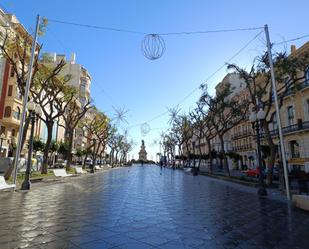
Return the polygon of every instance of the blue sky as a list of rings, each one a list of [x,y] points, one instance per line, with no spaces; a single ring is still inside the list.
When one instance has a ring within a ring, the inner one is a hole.
[[[184,101],[180,101],[196,87],[203,82],[251,39],[259,32],[252,31],[229,33],[202,34],[175,36],[164,36],[166,51],[161,59],[154,61],[147,60],[141,53],[141,47],[142,35],[96,30],[53,23],[49,23],[45,36],[39,39],[44,44],[42,50],[66,54],[68,58],[71,52],[76,52],[77,62],[84,65],[93,77],[91,90],[96,106],[112,117],[115,113],[112,106],[117,108],[124,107],[128,110],[127,118],[128,124],[122,124],[123,128],[148,121],[181,102],[180,107],[183,112],[192,109],[200,93],[198,90]],[[36,14],[52,19],[102,26],[134,30],[149,33],[156,33],[255,27],[260,27],[267,23],[269,27],[272,41],[281,41],[309,34],[308,19],[309,0],[280,1],[270,0],[249,1],[245,0],[234,1],[226,0],[209,1],[205,0],[126,0],[94,0],[88,1],[74,0],[49,0],[41,1],[1,0],[0,7],[16,15],[26,28],[33,29]],[[155,153],[159,151],[158,145],[153,145],[153,141],[159,138],[160,131],[167,128],[168,114],[148,123],[152,129],[146,137],[142,137],[139,125],[129,129],[129,135],[138,143],[132,153],[136,159],[141,139],[145,139],[150,159],[155,157]],[[264,34],[262,34],[231,62],[249,67],[253,59],[265,49]],[[228,72],[224,68],[208,81],[209,90],[213,92],[214,87],[224,76]],[[290,44],[275,47],[277,51],[289,48]],[[303,39],[294,43],[299,46],[307,40]]]

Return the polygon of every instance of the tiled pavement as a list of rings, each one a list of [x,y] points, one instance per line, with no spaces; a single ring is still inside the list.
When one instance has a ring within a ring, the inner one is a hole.
[[[0,249],[23,248],[50,248],[54,249],[71,248],[101,249],[106,248],[178,248],[237,248],[241,249],[269,248],[284,249],[309,248],[309,214],[290,207],[285,202],[268,199],[260,199],[254,194],[246,192],[203,176],[194,177],[177,170],[164,169],[154,166],[135,167],[115,169],[84,177],[71,179],[62,183],[51,185],[38,185],[29,192],[5,193],[0,193]]]

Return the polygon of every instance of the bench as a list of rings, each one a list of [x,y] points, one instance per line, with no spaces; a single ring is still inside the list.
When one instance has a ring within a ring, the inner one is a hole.
[[[81,174],[88,173],[81,168],[83,167],[75,167],[75,170],[76,174]]]
[[[309,211],[309,196],[307,195],[292,195],[292,200],[298,208]]]
[[[17,186],[14,184],[7,184],[4,177],[2,176],[0,176],[0,188],[1,190],[3,189],[7,189],[14,188]]]
[[[67,174],[66,170],[64,169],[53,169],[53,172],[56,177],[63,177],[72,176],[72,174]]]
[[[185,168],[182,170],[186,173],[191,173],[192,168]]]

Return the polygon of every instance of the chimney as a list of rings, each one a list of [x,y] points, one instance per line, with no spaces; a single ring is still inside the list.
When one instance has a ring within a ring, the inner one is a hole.
[[[291,45],[291,54],[294,54],[296,51],[297,50],[295,45]]]
[[[73,52],[72,51],[70,58],[70,62],[71,64],[75,64],[76,56],[77,55]]]

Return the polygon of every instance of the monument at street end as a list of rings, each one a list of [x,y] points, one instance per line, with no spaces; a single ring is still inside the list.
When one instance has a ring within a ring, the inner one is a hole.
[[[142,161],[147,161],[147,153],[145,147],[144,140],[142,140],[142,143],[141,148],[139,154],[139,160]]]

